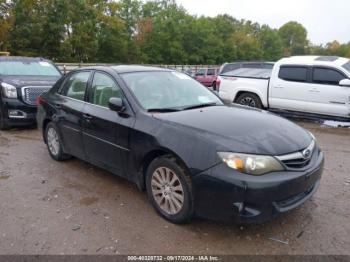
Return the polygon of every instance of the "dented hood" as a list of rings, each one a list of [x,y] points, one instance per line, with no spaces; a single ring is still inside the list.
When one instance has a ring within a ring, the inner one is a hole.
[[[196,136],[200,136],[205,139],[205,143],[210,142],[217,151],[225,150],[226,151],[255,154],[272,155],[276,156],[290,153],[302,150],[309,146],[312,139],[309,133],[302,128],[290,121],[266,111],[232,105],[234,106],[217,106],[171,113],[154,114],[154,117],[165,122],[170,126],[181,127],[182,132]]]

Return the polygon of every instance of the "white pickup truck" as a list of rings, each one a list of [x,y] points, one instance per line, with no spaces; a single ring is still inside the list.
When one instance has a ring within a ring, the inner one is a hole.
[[[224,101],[237,103],[252,107],[263,108],[273,111],[290,111],[299,115],[312,114],[328,118],[330,117],[343,120],[350,120],[350,59],[330,56],[295,56],[297,57],[284,58],[275,63],[273,69],[257,69],[241,68],[221,74],[218,78],[219,91],[219,95]]]

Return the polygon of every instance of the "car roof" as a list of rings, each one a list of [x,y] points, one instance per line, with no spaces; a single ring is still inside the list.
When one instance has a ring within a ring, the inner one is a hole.
[[[70,71],[71,72],[81,71],[88,70],[112,70],[119,74],[127,73],[142,72],[160,72],[158,71],[171,72],[176,70],[167,69],[153,66],[132,65],[101,65],[99,66],[89,66],[76,68]]]
[[[349,62],[349,59],[341,57],[333,56],[291,56],[293,57],[284,58],[279,61],[280,64],[302,65],[325,65],[342,66],[348,62]]]
[[[135,65],[120,65],[116,66],[109,66],[118,73],[122,74],[122,73],[141,72],[160,71],[166,71],[164,72],[170,71],[174,71],[172,70],[166,69],[158,67],[149,66]]]
[[[33,57],[15,56],[0,56],[0,62],[3,61],[27,62],[34,62],[43,61],[47,61],[51,62],[50,60],[39,57]]]

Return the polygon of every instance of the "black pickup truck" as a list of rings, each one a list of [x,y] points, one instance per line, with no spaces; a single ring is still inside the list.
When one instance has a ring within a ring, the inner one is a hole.
[[[2,130],[7,129],[13,126],[28,125],[34,124],[36,120],[36,113],[37,109],[36,102],[37,97],[50,89],[61,76],[61,72],[51,61],[41,58],[4,56],[0,58],[0,129]]]

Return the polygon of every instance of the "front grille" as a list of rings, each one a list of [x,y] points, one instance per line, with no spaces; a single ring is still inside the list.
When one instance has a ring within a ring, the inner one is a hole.
[[[294,153],[275,157],[278,159],[287,167],[293,169],[300,169],[305,167],[309,165],[314,154],[317,150],[315,141],[312,141],[310,145],[305,149],[302,151],[296,152]]]
[[[46,86],[42,86],[44,87],[24,87],[23,90],[23,101],[28,104],[32,105],[36,105],[36,101],[38,96],[39,96],[43,93],[49,90],[52,87]]]
[[[306,166],[310,163],[311,159],[300,158],[296,158],[298,159],[286,160],[282,161],[287,167],[292,168],[302,168]]]

